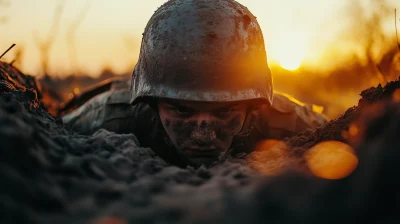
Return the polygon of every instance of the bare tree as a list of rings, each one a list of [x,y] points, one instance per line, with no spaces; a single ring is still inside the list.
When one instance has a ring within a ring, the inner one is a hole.
[[[91,2],[92,1],[88,0],[86,4],[83,9],[79,12],[75,18],[75,19],[70,25],[67,31],[66,36],[66,40],[67,42],[69,59],[72,72],[74,75],[77,71],[78,65],[77,55],[76,40],[76,33],[80,25],[81,25],[85,18],[90,7]]]
[[[64,10],[64,1],[61,1],[56,8],[53,18],[52,23],[52,25],[49,32],[47,36],[44,40],[39,37],[37,33],[38,32],[33,32],[33,36],[37,46],[39,49],[41,56],[41,63],[42,71],[45,76],[48,76],[48,70],[50,51],[53,45],[57,35],[59,31],[60,22],[62,13]]]
[[[391,36],[386,33],[384,24],[393,19],[392,15],[392,5],[389,0],[383,0],[379,1],[373,0],[350,0],[344,12],[347,19],[348,24],[338,38],[338,40],[344,41],[350,47],[346,52],[353,52],[352,64],[357,65],[359,70],[352,80],[358,83],[359,87],[370,85],[371,81],[378,81],[381,83],[385,83],[389,77],[385,77],[389,74],[385,65],[380,63],[382,56],[392,49],[393,47]],[[363,78],[358,78],[363,74]],[[369,9],[367,11],[367,4]]]

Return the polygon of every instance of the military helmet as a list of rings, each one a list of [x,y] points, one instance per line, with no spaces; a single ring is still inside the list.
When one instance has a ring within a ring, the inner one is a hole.
[[[131,103],[135,104],[146,97],[153,98],[166,98],[193,101],[218,102],[253,100],[263,103],[272,104],[272,77],[268,65],[263,35],[255,16],[244,6],[232,0],[170,0],[157,9],[149,21],[143,34],[139,58],[132,75],[131,88]]]

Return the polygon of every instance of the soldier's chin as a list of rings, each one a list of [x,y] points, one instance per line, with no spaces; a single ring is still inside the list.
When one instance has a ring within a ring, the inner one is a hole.
[[[195,163],[200,165],[204,165],[208,166],[213,164],[213,163],[218,161],[220,159],[217,157],[189,157],[190,160]]]

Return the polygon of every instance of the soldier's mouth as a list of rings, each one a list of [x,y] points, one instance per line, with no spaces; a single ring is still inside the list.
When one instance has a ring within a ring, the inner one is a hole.
[[[218,149],[208,148],[186,148],[185,150],[184,148],[184,153],[191,158],[200,159],[214,159],[219,157],[221,153],[222,152]]]
[[[214,162],[219,160],[219,152],[218,154],[208,155],[208,154],[206,155],[202,154],[204,155],[199,154],[193,155],[187,155],[190,160],[199,164],[204,164],[208,165],[213,163]]]

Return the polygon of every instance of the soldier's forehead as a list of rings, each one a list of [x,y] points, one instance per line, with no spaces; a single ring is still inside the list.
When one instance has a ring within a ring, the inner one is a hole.
[[[197,108],[201,109],[202,108],[218,108],[227,107],[244,106],[248,105],[244,102],[238,102],[240,101],[231,102],[214,102],[194,101],[179,100],[173,99],[163,99],[159,101],[161,102],[160,103],[166,104],[178,107],[182,107]]]

